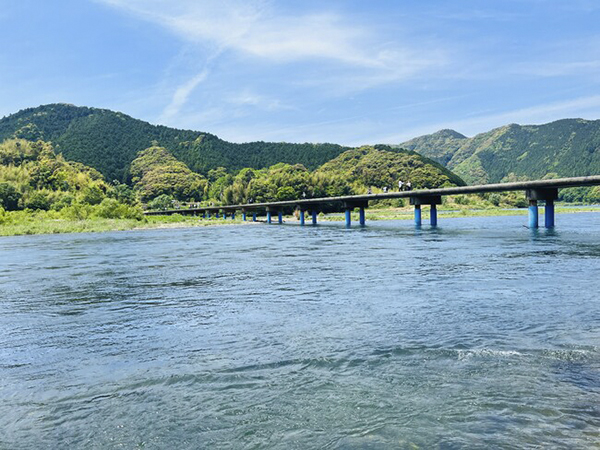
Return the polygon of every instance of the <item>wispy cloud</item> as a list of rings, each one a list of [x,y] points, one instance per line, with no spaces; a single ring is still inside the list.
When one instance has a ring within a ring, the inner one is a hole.
[[[211,45],[222,50],[229,50],[243,54],[277,62],[292,62],[300,60],[317,58],[336,61],[354,66],[388,71],[394,68],[399,69],[406,66],[414,66],[412,60],[417,56],[421,66],[426,58],[419,54],[418,48],[396,46],[391,49],[389,43],[378,42],[376,33],[367,27],[348,22],[342,15],[322,12],[295,16],[280,13],[267,2],[252,0],[243,1],[235,0],[224,1],[210,0],[183,0],[176,3],[165,0],[97,0],[142,18],[166,27],[186,41],[204,45]],[[395,70],[399,77],[406,75],[407,70]]]
[[[204,68],[204,70],[177,88],[169,105],[165,109],[162,114],[161,119],[167,121],[179,113],[181,108],[187,101],[190,95],[196,87],[206,79],[208,75],[208,70]]]

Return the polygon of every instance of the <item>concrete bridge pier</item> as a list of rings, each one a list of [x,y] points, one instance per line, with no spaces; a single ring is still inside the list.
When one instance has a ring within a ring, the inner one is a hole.
[[[247,220],[247,215],[245,210],[242,210],[242,220],[245,221]]]
[[[210,219],[211,219],[211,213],[209,210],[207,213],[207,218]]]
[[[555,213],[554,202],[558,197],[558,188],[539,188],[537,189],[526,189],[526,196],[529,201],[529,228],[538,228],[539,224],[538,213],[538,201],[545,201],[545,228],[553,228],[555,225]]]
[[[278,224],[282,224],[283,222],[283,214],[281,210],[279,210],[278,213]]]
[[[206,218],[206,214],[204,211],[202,214],[202,218],[205,219]]]
[[[312,221],[312,225],[317,225],[318,210],[314,209],[312,210],[311,211]]]
[[[359,223],[361,227],[365,227],[366,223],[365,216],[365,207],[363,206],[362,205],[359,209]]]
[[[225,212],[223,212],[222,217],[224,219],[228,218],[227,217],[227,213]]]
[[[410,204],[415,206],[415,227],[421,227],[422,223],[422,214],[421,205],[430,205],[430,223],[431,227],[437,227],[437,205],[440,205],[442,202],[440,195],[429,195],[431,196],[426,196],[410,197]]]
[[[351,218],[352,208],[349,208],[349,207],[345,209],[345,224],[346,228],[351,228]]]
[[[272,223],[271,211],[269,210],[267,210],[267,223],[270,224]]]
[[[253,222],[257,222],[257,213],[255,212],[253,212]]]
[[[305,212],[303,209],[299,209],[299,216],[300,226],[305,226]]]
[[[234,210],[231,215],[231,219],[234,220],[235,220],[235,214],[236,214]]]

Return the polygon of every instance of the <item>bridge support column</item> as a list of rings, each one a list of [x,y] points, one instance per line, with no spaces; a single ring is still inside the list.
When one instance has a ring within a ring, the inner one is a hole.
[[[210,210],[207,214],[207,218],[210,219],[211,219],[211,214]]]
[[[242,213],[242,220],[245,221],[247,220],[246,212],[244,210]]]
[[[351,227],[351,214],[354,209],[358,207],[359,209],[359,222],[361,226],[365,227],[365,208],[368,207],[368,201],[351,201],[345,202],[343,204],[345,211],[345,217],[346,227],[349,228]]]
[[[305,224],[305,214],[304,210],[300,209],[299,212],[299,216],[300,226],[304,226]]]
[[[278,224],[282,224],[283,222],[283,215],[282,211],[278,211]]]
[[[267,211],[267,223],[270,224],[272,223],[271,212],[272,211]]]
[[[224,211],[222,216],[224,220],[225,218],[226,220],[227,216],[226,211],[225,213]]]
[[[414,216],[415,226],[420,228],[422,225],[422,218],[421,205],[414,205]]]
[[[538,207],[537,200],[530,200],[529,203],[529,228],[538,228],[539,224],[538,219],[539,221],[538,214]]]
[[[351,228],[351,217],[352,209],[348,208],[346,208],[345,211],[345,224],[346,228]]]
[[[202,214],[202,218],[205,219],[206,218],[206,214],[204,211]]]
[[[317,225],[317,223],[318,211],[313,209],[311,212],[312,220],[312,225]]]
[[[235,220],[235,212],[236,211],[232,212],[231,217],[232,220]]]
[[[430,205],[430,223],[431,227],[437,227],[437,205],[440,205],[442,203],[440,195],[426,195],[420,196],[410,197],[410,204],[415,206],[415,225],[419,228],[422,224],[422,216],[421,205]]]
[[[526,189],[526,197],[529,201],[529,228],[538,228],[539,224],[538,213],[538,201],[541,200],[545,201],[546,205],[545,212],[545,228],[553,228],[555,224],[554,221],[554,202],[558,197],[558,188],[540,188],[536,189]]]
[[[257,213],[255,212],[253,212],[253,222],[257,222]]]
[[[546,200],[545,207],[545,227],[548,228],[554,228],[555,224],[555,209],[554,200]]]

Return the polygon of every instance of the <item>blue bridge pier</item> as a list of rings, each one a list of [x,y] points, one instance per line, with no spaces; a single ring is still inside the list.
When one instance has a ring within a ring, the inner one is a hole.
[[[538,202],[543,200],[545,203],[545,210],[544,212],[545,220],[544,224],[546,228],[553,228],[555,225],[555,213],[554,202],[558,197],[558,188],[539,188],[537,189],[526,189],[526,197],[529,202],[529,228],[534,229],[539,227]]]
[[[422,227],[422,205],[430,205],[430,227],[437,227],[437,205],[440,205],[442,202],[441,195],[432,195],[428,196],[410,196],[410,204],[415,206],[414,213],[415,227]]]
[[[343,206],[345,214],[345,224],[346,228],[351,228],[351,215],[355,208],[359,208],[359,223],[362,228],[366,225],[365,216],[365,208],[368,207],[368,202],[354,202],[344,202]]]
[[[298,211],[300,226],[305,226],[305,211],[303,208],[299,208]]]
[[[175,209],[163,211],[146,211],[145,215],[165,215],[176,214],[201,215],[209,219],[213,217],[219,218],[221,213],[225,219],[229,213],[234,219],[236,211],[241,211],[243,220],[246,220],[248,212],[252,212],[253,221],[257,221],[257,215],[266,212],[268,224],[272,223],[272,213],[277,214],[279,224],[283,223],[283,210],[300,210],[300,225],[305,225],[305,213],[310,212],[312,224],[316,226],[319,211],[327,210],[344,211],[345,226],[350,229],[353,210],[359,207],[359,221],[361,226],[365,226],[365,211],[369,202],[387,199],[401,199],[408,198],[414,207],[414,220],[416,228],[422,226],[422,206],[427,205],[430,209],[430,224],[433,229],[438,225],[437,205],[442,204],[442,196],[451,195],[461,195],[517,191],[524,192],[529,204],[529,227],[534,229],[539,227],[539,207],[540,201],[545,207],[544,212],[545,228],[555,227],[555,202],[558,198],[559,189],[575,187],[600,186],[600,175],[589,176],[480,185],[427,189],[408,191],[315,198],[305,198],[283,201],[200,207],[185,209]]]

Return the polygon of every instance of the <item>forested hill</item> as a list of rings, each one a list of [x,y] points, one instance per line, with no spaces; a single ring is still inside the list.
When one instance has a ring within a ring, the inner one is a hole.
[[[600,120],[564,119],[547,124],[524,126],[513,124],[502,127],[468,138],[452,130],[445,130],[400,144],[400,147],[409,149],[442,163],[470,184],[477,183],[491,183],[509,179],[522,178],[533,179],[556,176],[578,176],[600,174]]]
[[[69,160],[81,162],[98,170],[109,180],[126,180],[129,175],[129,166],[139,152],[153,145],[161,145],[196,172],[207,174],[209,170],[223,166],[231,172],[247,167],[262,168],[282,162],[293,164],[302,164],[310,169],[314,169],[342,153],[349,148],[333,144],[299,144],[258,142],[238,144],[228,142],[208,133],[157,126],[111,110],[75,106],[64,104],[52,104],[30,108],[0,119],[0,141],[11,138],[48,141]]]

